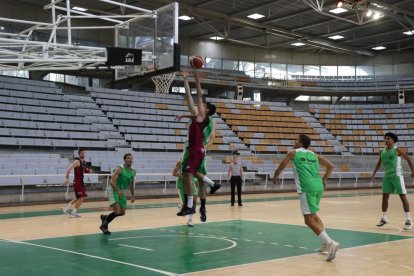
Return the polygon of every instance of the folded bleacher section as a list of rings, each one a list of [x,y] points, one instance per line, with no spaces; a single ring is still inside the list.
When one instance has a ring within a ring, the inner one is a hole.
[[[384,147],[384,134],[387,132],[393,132],[397,134],[399,138],[398,146],[403,147],[412,147],[414,140],[414,104],[407,104],[403,105],[395,104],[381,104],[352,106],[344,105],[318,105],[310,105],[310,112],[334,135],[341,141],[343,145],[349,148],[350,152],[357,154],[378,154],[380,149]]]

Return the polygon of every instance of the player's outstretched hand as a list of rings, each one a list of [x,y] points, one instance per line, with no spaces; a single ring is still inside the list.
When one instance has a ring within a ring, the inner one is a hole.
[[[174,121],[179,121],[184,117],[181,115],[176,115],[174,119]]]
[[[184,69],[182,73],[182,75],[184,79],[188,79],[189,78],[189,74],[188,69]]]
[[[68,180],[70,179],[66,179],[64,184],[67,186],[68,186],[70,181]]]

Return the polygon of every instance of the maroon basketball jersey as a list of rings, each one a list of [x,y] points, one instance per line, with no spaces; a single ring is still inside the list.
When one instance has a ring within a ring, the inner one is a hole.
[[[204,147],[203,145],[204,135],[204,129],[208,126],[209,122],[209,117],[208,117],[202,122],[196,122],[196,120],[192,120],[192,122],[189,128],[189,132],[188,137],[189,135],[188,145],[190,149],[200,149]]]
[[[80,159],[78,158],[75,159],[80,161],[79,166],[74,168],[74,182],[77,184],[84,184],[83,180],[84,178],[84,172],[86,167],[86,163]]]

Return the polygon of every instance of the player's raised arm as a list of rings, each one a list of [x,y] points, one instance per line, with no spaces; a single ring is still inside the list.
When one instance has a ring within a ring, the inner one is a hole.
[[[188,70],[184,69],[182,74],[183,76],[184,82],[185,94],[187,101],[189,112],[194,116],[198,115],[197,114],[197,110],[194,103],[193,99],[191,95],[191,90],[189,84],[188,77],[189,79],[189,74]]]
[[[197,92],[197,102],[198,112],[196,121],[199,122],[203,122],[205,119],[206,118],[205,107],[203,103],[202,91],[201,86],[200,79],[199,75],[197,71],[195,71],[196,88]]]

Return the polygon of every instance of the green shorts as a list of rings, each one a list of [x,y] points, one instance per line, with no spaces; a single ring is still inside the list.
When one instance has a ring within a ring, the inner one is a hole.
[[[184,200],[184,190],[183,181],[182,177],[179,177],[176,182],[176,187],[178,191],[179,196],[182,203]],[[198,179],[194,177],[193,180],[193,182],[194,196],[198,196],[198,192],[197,185]]]
[[[123,195],[121,198],[116,190],[115,192],[111,186],[110,185],[107,189],[108,201],[109,199],[110,206],[112,206],[114,204],[119,204],[119,205],[122,209],[126,209],[127,207],[127,203],[126,190],[122,190],[123,194]]]
[[[407,194],[407,191],[405,185],[403,176],[394,176],[396,177],[385,178],[383,179],[382,190],[383,193],[402,194]]]
[[[183,152],[182,159],[182,164],[180,170],[182,172],[183,172],[187,165],[188,160],[189,156],[189,151],[188,147],[186,147]],[[206,158],[204,157],[197,171],[204,175],[208,174],[207,173],[206,166]]]
[[[319,205],[323,192],[303,192],[299,194],[300,198],[300,203],[302,214],[305,215],[313,214],[317,213],[320,209],[319,210]]]

